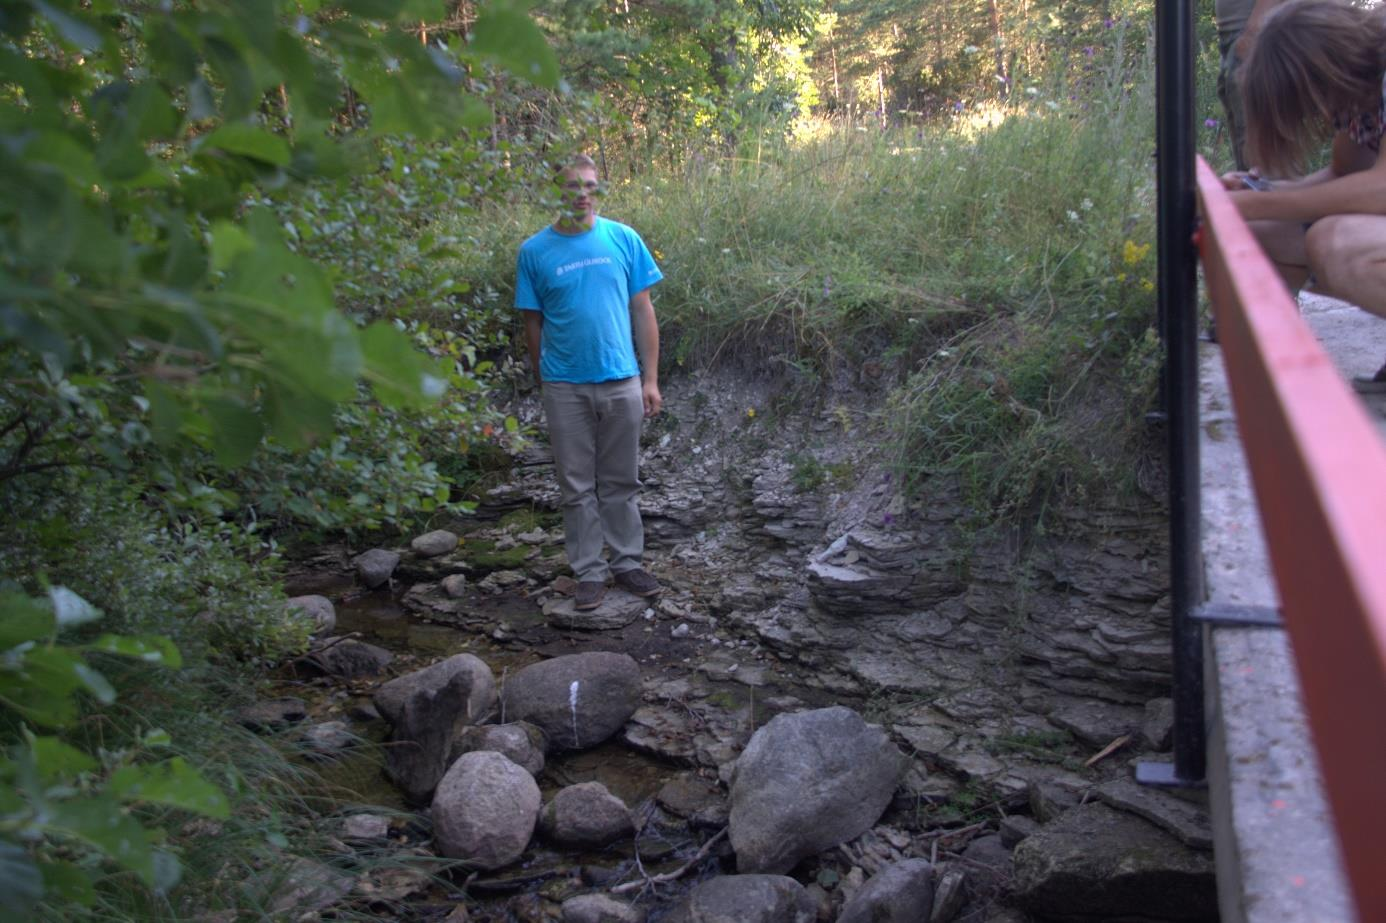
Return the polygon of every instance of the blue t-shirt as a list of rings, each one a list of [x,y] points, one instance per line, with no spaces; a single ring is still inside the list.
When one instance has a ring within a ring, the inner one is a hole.
[[[624,224],[597,216],[593,228],[578,235],[561,234],[550,225],[521,244],[517,261],[516,308],[543,312],[540,370],[543,380],[577,383],[594,383],[628,378],[640,374],[631,329],[630,298],[661,280],[663,276],[639,234]]]

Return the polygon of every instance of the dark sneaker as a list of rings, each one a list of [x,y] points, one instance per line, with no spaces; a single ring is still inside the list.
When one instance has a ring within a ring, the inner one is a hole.
[[[579,610],[589,610],[597,608],[604,598],[607,588],[605,583],[600,581],[583,581],[578,583],[574,598],[574,609]]]
[[[614,579],[617,586],[638,597],[649,597],[659,594],[662,588],[658,581],[646,571],[640,568],[615,574]]]

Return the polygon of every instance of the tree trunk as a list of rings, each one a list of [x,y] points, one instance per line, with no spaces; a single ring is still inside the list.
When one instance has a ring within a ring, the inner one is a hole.
[[[993,37],[995,67],[997,80],[1000,86],[1000,96],[1003,100],[1009,97],[1009,76],[1006,69],[1005,46],[1004,35],[997,0],[988,0],[988,7]]]

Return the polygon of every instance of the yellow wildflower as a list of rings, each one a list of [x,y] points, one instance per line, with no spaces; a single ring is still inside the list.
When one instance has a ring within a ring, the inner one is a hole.
[[[747,417],[752,419],[756,416],[756,412],[754,408],[747,408],[746,413]]]
[[[1138,245],[1130,240],[1126,240],[1123,249],[1123,261],[1126,265],[1133,266],[1144,260],[1150,249],[1150,244]]]
[[[1142,290],[1146,292],[1150,292],[1154,290],[1154,284],[1149,278],[1141,281]]]

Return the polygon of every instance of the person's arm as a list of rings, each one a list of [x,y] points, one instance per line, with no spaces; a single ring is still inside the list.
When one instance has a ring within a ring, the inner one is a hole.
[[[535,310],[524,310],[525,336],[528,355],[531,363],[536,384],[543,386],[540,364],[543,318],[542,312]]]
[[[1282,220],[1308,222],[1330,215],[1351,213],[1386,215],[1386,159],[1351,140],[1345,133],[1340,131],[1334,136],[1332,165],[1301,180],[1278,183],[1272,189],[1260,192],[1248,190],[1231,192],[1231,197],[1245,220]]]
[[[634,341],[641,362],[642,394],[645,417],[652,417],[660,411],[662,403],[658,380],[659,352],[659,330],[649,290],[645,289],[632,296],[629,303]]]

